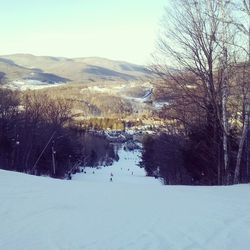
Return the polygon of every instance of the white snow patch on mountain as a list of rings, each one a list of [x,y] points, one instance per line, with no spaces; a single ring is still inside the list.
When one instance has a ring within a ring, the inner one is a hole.
[[[56,82],[58,83],[49,84],[48,82],[44,82],[37,80],[28,79],[26,80],[18,80],[14,81],[11,83],[7,84],[8,87],[13,90],[19,90],[24,91],[30,89],[30,90],[41,89],[51,87],[56,87],[66,83]]]

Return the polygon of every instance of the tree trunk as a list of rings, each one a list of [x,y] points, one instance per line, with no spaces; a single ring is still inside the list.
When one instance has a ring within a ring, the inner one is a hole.
[[[228,128],[227,111],[227,107],[226,109],[227,103],[227,97],[228,99],[227,90],[227,80],[225,79],[223,79],[223,84],[222,103],[222,112],[223,130],[223,145],[224,163],[224,177],[223,184],[229,184],[228,181],[229,183],[228,177],[229,179],[228,166]]]
[[[229,157],[228,156],[228,122],[227,111],[228,91],[228,59],[226,42],[227,40],[227,24],[225,23],[226,19],[226,2],[222,1],[221,3],[222,11],[223,24],[222,51],[222,80],[221,78],[222,84],[222,117],[223,137],[223,150],[224,166],[224,170],[223,183],[221,184],[229,184],[228,162]]]
[[[240,166],[242,155],[244,144],[245,141],[247,137],[249,122],[249,117],[250,105],[247,105],[244,120],[244,122],[242,134],[240,139],[239,148],[237,156],[237,160],[236,165],[234,176],[234,182],[235,184],[239,183],[240,170]]]

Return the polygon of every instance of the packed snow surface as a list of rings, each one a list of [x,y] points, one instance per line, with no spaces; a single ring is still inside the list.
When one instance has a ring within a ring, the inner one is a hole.
[[[250,185],[240,185],[223,187],[162,186],[157,179],[146,177],[144,171],[136,165],[138,158],[138,153],[121,151],[120,156],[121,160],[110,167],[106,167],[96,170],[86,168],[86,172],[75,175],[70,181],[31,176],[19,173],[0,170],[0,249],[7,250],[73,250],[77,249],[92,250],[250,250]],[[110,182],[111,172],[113,176]]]

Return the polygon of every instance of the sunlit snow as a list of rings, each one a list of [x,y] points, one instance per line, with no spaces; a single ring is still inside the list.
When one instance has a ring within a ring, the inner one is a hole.
[[[110,167],[104,167],[96,169],[85,168],[86,173],[75,174],[71,180],[58,180],[45,177],[38,177],[0,170],[0,249],[7,250],[81,250],[202,250],[250,250],[250,185],[240,185],[223,187],[162,186],[158,180],[145,176],[144,170],[138,167],[138,152],[130,152],[120,151],[121,160]],[[110,182],[111,172],[113,176]]]

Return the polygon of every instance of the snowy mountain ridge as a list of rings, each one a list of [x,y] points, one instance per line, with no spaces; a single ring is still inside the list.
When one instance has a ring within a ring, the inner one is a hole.
[[[0,56],[0,83],[4,84],[8,84],[17,88],[21,87],[15,82],[20,82],[24,85],[32,86],[32,84],[28,81],[33,81],[34,86],[47,84],[48,85],[67,83],[87,83],[109,81],[113,82],[114,81],[124,82],[142,80],[148,79],[152,78],[152,74],[145,66],[137,65],[131,63],[120,61],[116,61],[103,58],[94,57],[86,58],[66,58],[60,57],[36,56],[29,54],[15,54],[11,55],[6,55]]]

